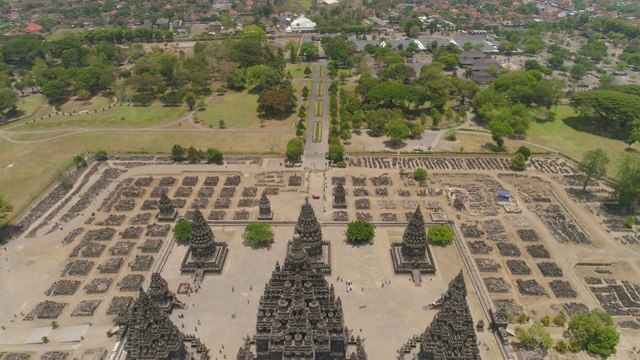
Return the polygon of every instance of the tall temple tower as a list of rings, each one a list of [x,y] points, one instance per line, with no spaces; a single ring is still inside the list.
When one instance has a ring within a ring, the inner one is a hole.
[[[322,255],[322,232],[314,211],[307,198],[305,202],[302,206],[298,220],[295,229],[295,234],[299,235],[301,241],[309,256],[313,258]]]
[[[277,263],[271,278],[265,286],[265,291],[260,301],[257,319],[255,342],[247,336],[244,346],[240,348],[237,356],[237,360],[265,360],[288,359],[311,360],[341,360],[352,359],[367,360],[362,339],[352,337],[349,330],[345,328],[341,300],[335,297],[333,285],[329,285],[322,274],[314,270],[300,235],[296,233],[289,245],[283,268]]]
[[[200,210],[196,208],[192,225],[191,231],[188,238],[189,248],[182,262],[181,269],[182,272],[194,272],[199,274],[198,278],[208,272],[221,273],[228,253],[228,247],[226,243],[214,242],[215,238],[211,228],[204,218]]]
[[[211,257],[215,251],[214,235],[212,231],[199,209],[196,208],[190,235],[189,233],[188,241],[191,253],[196,259],[205,259]]]
[[[148,294],[141,289],[139,295],[138,299],[131,309],[128,315],[125,350],[127,353],[127,359],[136,360],[175,359],[186,359],[188,355],[183,342],[183,335],[167,316],[166,314],[159,309]]]
[[[409,341],[398,353],[403,355],[399,359],[412,359],[425,360],[445,360],[449,359],[464,360],[481,360],[477,343],[477,339],[473,322],[466,298],[467,291],[462,271],[449,283],[448,291],[436,302],[436,306],[440,307],[440,311],[436,314],[431,323],[422,334]],[[416,341],[419,345],[415,349]]]
[[[395,273],[402,273],[413,274],[415,283],[419,283],[418,278],[420,274],[429,274],[433,275],[436,271],[431,252],[427,240],[424,218],[420,207],[418,206],[411,218],[405,229],[401,243],[393,243],[391,246],[391,254]]]
[[[425,256],[427,247],[428,246],[424,222],[424,218],[419,205],[411,218],[403,234],[402,253],[405,257],[418,258]]]
[[[184,335],[158,306],[147,293],[140,289],[139,297],[127,314],[126,329],[124,333],[126,360],[186,360],[197,359],[204,360],[209,359],[208,350],[199,339],[192,335]]]

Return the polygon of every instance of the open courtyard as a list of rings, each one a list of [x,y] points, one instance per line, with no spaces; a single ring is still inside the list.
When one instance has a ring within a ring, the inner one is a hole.
[[[6,289],[0,297],[4,305],[0,317],[3,360],[24,354],[35,360],[48,353],[55,358],[101,359],[120,350],[112,321],[131,307],[140,287],[147,288],[152,272],[158,272],[168,281],[170,290],[177,292],[181,283],[194,284],[193,274],[180,273],[180,264],[188,247],[175,243],[170,230],[174,223],[160,223],[155,218],[161,193],[166,191],[181,218],[192,218],[196,206],[209,222],[217,242],[227,243],[229,252],[221,274],[206,275],[198,292],[176,295],[187,307],[174,311],[170,318],[184,333],[196,335],[210,350],[213,358],[233,357],[246,336],[255,334],[257,306],[277,261],[282,265],[302,203],[308,197],[322,226],[324,240],[330,242],[331,274],[326,276],[342,301],[346,325],[364,340],[370,359],[393,359],[408,339],[424,330],[438,310],[428,306],[439,299],[453,277],[463,269],[469,293],[467,299],[474,322],[491,323],[487,311],[504,308],[512,315],[524,313],[533,319],[602,306],[614,316],[623,335],[617,357],[632,360],[632,348],[637,344],[640,285],[637,252],[640,240],[601,204],[607,183],[590,184],[588,194],[581,193],[570,162],[558,157],[534,157],[527,172],[517,174],[510,171],[507,157],[452,156],[389,157],[373,156],[350,157],[348,169],[311,170],[283,168],[280,159],[255,156],[227,156],[224,165],[176,165],[163,156],[138,155],[113,158],[105,162],[92,162],[64,198],[41,199],[30,209],[37,212],[19,237],[2,248],[0,280]],[[449,223],[456,228],[457,242],[445,247],[431,246],[437,275],[424,277],[418,287],[409,275],[395,275],[389,250],[392,243],[401,242],[408,218],[420,205],[427,225]],[[242,243],[244,226],[258,217],[258,200],[264,191],[272,204],[275,242],[270,249],[252,249]],[[370,221],[378,227],[372,244],[355,248],[345,242],[346,223],[358,219]],[[488,329],[477,333],[482,358],[495,359],[502,357],[496,339]],[[332,192],[339,183],[347,190],[347,209],[333,209]],[[419,167],[429,170],[428,180],[419,183],[406,174]],[[508,190],[511,199],[498,199],[497,190]],[[353,291],[347,293],[345,281],[353,282]],[[554,337],[560,337],[561,328],[551,328]]]

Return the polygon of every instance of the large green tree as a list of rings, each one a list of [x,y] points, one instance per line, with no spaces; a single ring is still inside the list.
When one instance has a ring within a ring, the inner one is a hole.
[[[610,161],[609,156],[601,148],[588,151],[583,157],[583,161],[578,164],[577,168],[578,172],[582,175],[584,180],[583,185],[583,191],[585,190],[589,182],[593,179],[598,180],[606,175],[606,167]]]
[[[615,325],[611,316],[603,310],[599,309],[595,309],[588,313],[579,313],[573,316],[569,322],[568,327],[568,332],[570,336],[570,340],[573,347],[581,350],[585,350],[592,354],[606,358],[616,353],[616,348],[620,340],[619,333],[615,330]]]
[[[18,94],[10,88],[0,88],[0,114],[7,112],[13,111],[15,108],[18,101]]]
[[[361,243],[370,241],[374,238],[375,234],[375,226],[369,222],[360,220],[357,220],[350,223],[349,224],[345,232],[345,236],[348,242],[357,243]]]
[[[286,149],[286,155],[289,160],[294,161],[300,161],[302,155],[304,151],[304,140],[297,138],[295,138],[288,141]]]
[[[174,238],[180,243],[187,243],[189,236],[191,232],[192,224],[192,222],[187,220],[180,220],[174,227],[172,231],[173,231]]]
[[[296,103],[296,98],[292,91],[273,89],[266,89],[261,92],[258,98],[258,113],[264,116],[275,118],[282,118],[290,114],[295,111]]]
[[[547,332],[542,324],[538,322],[536,322],[528,328],[517,327],[515,331],[516,337],[520,343],[520,345],[530,350],[541,349],[549,349],[552,345],[553,341],[549,333]]]
[[[617,170],[617,178],[614,187],[613,197],[625,212],[629,213],[640,204],[640,159],[636,157],[626,157],[620,164]]]
[[[384,127],[385,134],[389,137],[392,143],[397,144],[401,143],[401,142],[409,137],[410,133],[410,129],[405,120],[401,119],[395,119],[388,122]]]
[[[253,247],[259,247],[266,246],[273,242],[274,238],[274,234],[269,224],[265,222],[254,222],[247,225],[243,234],[242,237],[246,244]]]

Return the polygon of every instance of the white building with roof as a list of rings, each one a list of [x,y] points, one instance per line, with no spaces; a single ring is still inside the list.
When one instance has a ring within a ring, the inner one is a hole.
[[[304,16],[305,15],[301,15],[296,19],[286,28],[285,32],[289,33],[294,32],[316,32],[317,28],[317,24]]]

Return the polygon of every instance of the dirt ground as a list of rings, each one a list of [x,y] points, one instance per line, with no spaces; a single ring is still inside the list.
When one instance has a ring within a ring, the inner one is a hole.
[[[591,308],[602,306],[604,297],[595,295],[593,291],[607,293],[605,279],[618,281],[633,300],[639,272],[637,233],[616,228],[616,218],[597,207],[598,199],[582,200],[575,195],[576,180],[565,163],[555,158],[539,158],[522,174],[503,169],[502,159],[474,162],[478,157],[405,158],[381,157],[354,158],[352,167],[313,171],[283,168],[279,158],[229,157],[224,166],[153,164],[144,159],[112,160],[78,187],[72,198],[30,238],[21,237],[0,250],[0,281],[6,289],[0,297],[4,305],[0,314],[0,349],[37,356],[49,351],[65,351],[78,358],[88,350],[103,349],[107,354],[116,344],[116,337],[106,337],[114,316],[106,313],[114,297],[136,297],[136,292],[122,288],[136,274],[145,278],[139,284],[145,287],[152,271],[161,271],[173,290],[190,276],[179,274],[179,264],[185,247],[173,246],[170,232],[162,233],[156,225],[154,202],[161,186],[178,205],[179,217],[189,217],[195,205],[209,218],[217,240],[229,243],[230,254],[222,276],[206,277],[202,293],[190,300],[205,312],[187,312],[182,320],[191,334],[196,320],[204,320],[197,334],[216,354],[223,340],[227,349],[237,349],[243,336],[253,332],[258,298],[276,261],[284,260],[285,246],[307,194],[322,193],[320,200],[310,199],[323,226],[324,238],[332,243],[333,276],[348,276],[365,290],[344,296],[346,326],[364,330],[371,359],[389,359],[411,335],[422,332],[436,312],[423,310],[423,305],[431,303],[461,268],[466,273],[469,303],[474,320],[488,322],[479,299],[486,294],[496,308],[511,301],[514,313],[525,313],[535,321],[545,315],[556,316],[566,304],[579,303]],[[433,247],[437,273],[426,287],[414,287],[407,277],[394,275],[389,255],[389,243],[401,241],[408,214],[420,205],[427,223],[452,223],[463,242],[463,249]],[[241,244],[242,225],[257,218],[257,200],[266,188],[275,216],[276,243],[271,252],[251,250]],[[344,243],[343,233],[347,222],[363,218],[377,225],[374,246],[354,249]],[[65,304],[56,320],[60,327],[52,329],[50,319],[24,320],[38,304],[46,300]],[[620,327],[622,338],[617,359],[633,359],[632,350],[640,331]],[[617,322],[632,321],[636,306],[624,299],[621,291],[610,288],[614,297],[606,297],[610,303],[620,304],[626,313],[614,316]],[[332,190],[338,182],[343,182],[347,192],[347,209],[333,209]],[[500,358],[494,337],[487,332],[477,335],[490,345],[482,348],[483,359]],[[99,194],[74,217],[66,217],[91,186]],[[128,170],[105,188],[97,185],[106,168]],[[71,316],[81,302],[89,300],[98,302],[93,315]],[[409,175],[419,159],[430,174],[425,182],[414,181]],[[78,260],[93,262],[86,275],[74,273],[68,264]],[[96,279],[105,279],[109,284],[104,292],[87,293],[86,287]],[[234,295],[226,293],[231,284],[253,283],[253,290]],[[594,195],[607,193],[606,184],[591,184],[589,188]],[[109,274],[100,269],[117,260],[122,258],[120,268]],[[458,251],[468,254],[475,262],[469,270],[464,266]],[[553,277],[543,275],[541,263],[555,263]],[[216,320],[228,313],[243,314],[235,322]],[[398,285],[390,292],[377,287],[387,279]],[[497,198],[497,189],[510,191],[511,201]],[[602,285],[587,285],[588,277],[602,278]],[[484,283],[473,284],[469,272],[477,273]],[[73,294],[56,294],[65,290],[65,286],[78,286]],[[555,339],[562,337],[562,328],[550,328]],[[41,345],[41,336],[47,336],[50,342]],[[565,288],[553,292],[559,281]],[[220,305],[207,307],[210,301]]]

